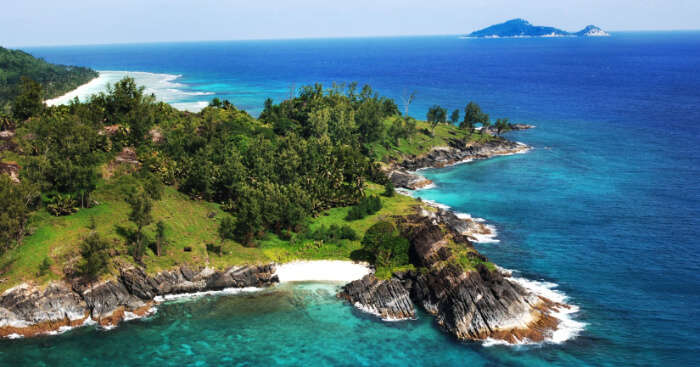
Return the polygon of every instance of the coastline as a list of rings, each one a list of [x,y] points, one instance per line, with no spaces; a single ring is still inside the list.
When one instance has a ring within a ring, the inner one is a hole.
[[[71,284],[61,281],[54,281],[45,286],[23,283],[11,288],[0,294],[0,338],[12,339],[42,335],[57,335],[82,326],[96,326],[108,330],[115,328],[122,322],[148,317],[156,313],[160,303],[184,299],[193,299],[205,296],[234,295],[262,291],[283,283],[298,282],[345,283],[353,281],[373,272],[369,264],[340,260],[308,260],[277,264],[236,266],[220,271],[206,267],[196,272],[184,266],[150,276],[138,268],[120,269],[120,276],[115,279],[104,280],[95,284]]]
[[[559,344],[576,337],[587,325],[573,318],[580,310],[579,306],[567,303],[569,296],[555,289],[558,285],[550,282],[513,276],[514,271],[496,266],[498,271],[507,280],[522,287],[539,299],[532,307],[532,311],[519,320],[512,320],[511,325],[492,330],[492,335],[480,340],[485,347],[497,345],[537,345],[543,343]],[[414,176],[407,180],[403,177],[404,182],[413,183],[413,188],[404,186],[397,189],[398,193],[416,198],[438,211],[438,217],[454,231],[465,236],[474,243],[498,243],[496,226],[487,223],[484,218],[473,218],[470,214],[457,212],[445,204],[430,200],[423,200],[415,194],[420,191],[437,187],[435,183],[420,174],[422,170],[450,167],[492,157],[524,154],[535,148],[522,143],[505,140],[507,148],[499,147],[478,152],[454,147],[436,147],[426,154],[413,160],[409,166],[413,170],[406,170],[405,161],[389,168],[390,178],[397,172]],[[377,314],[377,311],[360,304],[355,304],[358,309],[368,309],[368,313]],[[535,127],[530,125],[522,125],[527,129]],[[382,315],[383,320],[392,319]],[[450,152],[447,157],[441,152]],[[541,331],[549,329],[547,333]]]
[[[534,148],[521,142],[513,142],[504,139],[501,143],[485,149],[476,148],[472,145],[464,146],[435,147],[422,156],[414,158],[409,166],[410,170],[406,169],[404,163],[389,168],[389,177],[397,188],[397,192],[420,200],[431,207],[451,212],[458,218],[466,223],[466,227],[461,230],[461,234],[466,235],[472,242],[481,243],[498,243],[496,226],[487,223],[485,219],[472,217],[469,213],[458,212],[451,209],[448,205],[434,201],[422,199],[416,194],[420,191],[436,188],[436,184],[419,173],[424,170],[451,167],[493,157],[528,153]],[[530,125],[524,125],[528,129],[535,127]]]
[[[39,306],[54,307],[48,311],[39,310],[24,316],[0,308],[0,314],[6,321],[14,318],[15,322],[6,322],[0,325],[0,336],[11,338],[61,333],[80,326],[96,325],[105,329],[112,329],[122,322],[149,316],[157,312],[157,304],[175,300],[223,294],[238,294],[260,291],[280,283],[297,282],[323,282],[346,283],[344,288],[361,280],[373,278],[373,271],[368,265],[336,260],[298,261],[288,263],[231,267],[222,271],[206,268],[194,271],[183,267],[149,276],[140,268],[120,269],[120,277],[91,286],[71,284],[49,284],[58,289],[52,293],[28,283],[12,288],[0,295],[0,305],[13,304],[31,302]],[[397,321],[415,318],[414,301],[436,317],[438,324],[458,339],[480,341],[486,346],[502,343],[510,345],[541,343],[560,343],[575,337],[584,325],[570,317],[578,311],[578,307],[566,305],[566,295],[546,292],[554,287],[536,281],[512,278],[507,272],[496,271],[497,275],[491,275],[478,271],[451,270],[448,274],[433,273],[430,277],[445,278],[447,283],[438,286],[437,292],[458,291],[479,292],[469,300],[458,298],[417,300],[405,287],[405,281],[423,283],[423,292],[433,292],[428,284],[432,281],[416,273],[396,280],[396,273],[391,279],[364,283],[357,293],[379,291],[361,302],[345,297],[356,309],[376,315],[385,321]],[[422,169],[444,167],[497,156],[525,153],[532,148],[526,145],[502,139],[495,143],[457,147],[437,147],[425,155],[401,164],[397,169],[414,168],[412,175]],[[441,223],[455,233],[473,242],[497,242],[495,227],[484,224],[484,220],[462,213],[456,213],[441,203],[424,203],[438,209],[437,213],[425,212],[424,218]],[[503,286],[518,297],[505,300],[501,307],[514,302],[504,310],[485,309],[479,311],[480,325],[452,325],[439,310],[436,304],[446,302],[452,307],[464,303],[479,310],[482,293],[495,292]],[[376,295],[383,297],[381,308],[372,303]],[[444,247],[445,239],[426,245]],[[458,280],[463,277],[472,279],[468,285]],[[434,253],[443,253],[437,250],[428,250]],[[399,308],[386,310],[386,306]],[[117,294],[116,300],[110,294]]]
[[[44,101],[49,106],[61,105],[70,103],[76,97],[83,102],[87,101],[90,96],[102,92],[106,92],[108,85],[112,85],[127,76],[134,78],[137,84],[144,86],[146,94],[154,94],[158,100],[171,104],[175,108],[191,112],[198,112],[208,105],[208,101],[204,101],[194,100],[198,96],[205,96],[214,95],[214,92],[191,91],[187,90],[186,85],[176,81],[183,76],[178,74],[157,73],[134,71],[98,70],[99,76],[71,91],[61,96]]]
[[[93,93],[92,91],[102,87],[104,80],[102,76],[101,72],[98,72],[98,76],[70,91],[60,96],[50,99],[43,101],[48,106],[52,106],[66,104],[70,103],[75,97],[81,97],[85,98]]]

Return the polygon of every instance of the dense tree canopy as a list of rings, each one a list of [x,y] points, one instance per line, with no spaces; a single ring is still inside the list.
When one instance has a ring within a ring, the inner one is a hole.
[[[15,184],[7,175],[0,174],[0,254],[16,243],[20,243],[25,234],[27,225],[31,211],[39,194],[37,188],[30,184],[24,183]]]
[[[0,111],[4,109],[19,93],[22,83],[21,78],[25,77],[35,81],[41,85],[42,97],[51,98],[64,94],[98,76],[97,72],[88,68],[52,64],[19,50],[11,50],[0,47]]]
[[[368,229],[362,240],[362,244],[365,251],[372,255],[375,264],[380,267],[393,267],[409,264],[409,241],[405,238],[399,235],[393,223],[386,221],[380,221]]]
[[[304,233],[308,219],[331,207],[353,206],[347,219],[352,220],[376,213],[382,206],[380,197],[366,197],[364,190],[367,179],[386,186],[385,196],[394,195],[394,189],[373,158],[375,150],[388,150],[410,141],[418,132],[416,120],[400,113],[393,100],[380,96],[367,85],[358,91],[357,84],[335,85],[328,89],[318,85],[304,87],[294,96],[277,104],[268,99],[259,118],[255,119],[226,100],[215,99],[198,114],[179,111],[147,94],[130,78],[126,78],[85,102],[76,101],[64,106],[19,109],[25,103],[21,98],[16,101],[17,110],[27,111],[17,129],[22,161],[21,184],[12,183],[0,191],[0,200],[5,206],[0,212],[1,250],[21,241],[33,202],[28,199],[32,187],[37,198],[39,191],[48,211],[55,215],[68,215],[93,204],[91,195],[99,184],[115,175],[112,184],[122,187],[126,194],[122,199],[128,203],[130,226],[136,230],[126,235],[133,257],[139,261],[152,241],[147,237],[155,232],[155,252],[160,254],[166,227],[155,225],[151,212],[154,202],[160,200],[163,184],[170,185],[193,199],[218,203],[228,214],[220,223],[219,234],[222,240],[233,239],[252,247],[267,231],[288,237],[291,232]],[[393,231],[387,240],[373,240],[370,233],[366,245],[380,263],[387,265],[404,262],[397,255],[406,243]],[[309,238],[336,239],[354,238],[346,228],[339,227],[312,234]],[[489,119],[474,102],[466,107],[465,121],[485,123]],[[447,122],[447,110],[434,105],[428,117],[432,122]],[[85,256],[86,262],[103,243],[92,237],[86,244]],[[37,85],[27,82],[25,95],[36,101]]]
[[[34,115],[38,115],[44,107],[42,89],[40,84],[26,77],[22,77],[18,95],[15,97],[12,109],[12,114],[15,119],[22,121]]]

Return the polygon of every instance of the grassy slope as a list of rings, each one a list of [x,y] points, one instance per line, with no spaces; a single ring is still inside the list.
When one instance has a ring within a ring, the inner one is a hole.
[[[417,156],[427,153],[434,147],[443,146],[448,146],[449,139],[455,139],[464,140],[469,139],[476,142],[485,141],[493,138],[487,134],[483,135],[477,132],[470,134],[468,131],[460,129],[453,125],[447,123],[439,124],[433,131],[430,124],[424,121],[417,121],[416,127],[419,132],[410,139],[400,139],[398,146],[385,147],[378,144],[373,145],[372,149],[376,160],[386,162],[392,160],[399,161],[408,156],[413,155]],[[386,119],[385,124],[388,128],[396,117]],[[423,130],[428,131],[432,131],[432,135],[421,133]]]
[[[166,224],[166,237],[168,242],[164,256],[156,257],[149,251],[144,259],[148,272],[156,272],[178,264],[207,265],[219,268],[245,263],[284,262],[301,259],[349,259],[352,252],[361,248],[360,240],[353,241],[343,240],[338,243],[328,243],[309,241],[294,243],[284,241],[273,234],[268,234],[260,243],[259,248],[247,248],[234,241],[220,241],[217,232],[219,222],[226,214],[214,203],[192,200],[171,187],[167,187],[163,199],[155,204],[153,212],[154,223],[162,219]],[[42,210],[33,216],[31,226],[33,233],[25,239],[23,244],[9,251],[0,258],[0,279],[6,279],[0,286],[0,292],[23,281],[34,280],[40,283],[60,277],[64,267],[79,260],[78,249],[82,240],[92,230],[88,228],[93,217],[97,226],[96,231],[102,236],[112,242],[115,249],[114,258],[125,263],[132,263],[124,238],[118,234],[118,228],[131,226],[127,218],[129,210],[115,184],[103,181],[93,196],[101,204],[89,209],[83,209],[71,216],[55,217]],[[310,220],[311,229],[334,224],[351,226],[360,238],[370,226],[387,216],[406,214],[420,202],[414,199],[400,194],[390,198],[382,197],[383,207],[378,213],[356,221],[349,222],[345,220],[349,207],[333,208]],[[468,134],[451,125],[443,124],[436,127],[434,137],[419,133],[409,141],[401,140],[399,146],[388,150],[378,145],[374,152],[380,157],[390,157],[395,159],[412,154],[416,155],[428,152],[433,146],[446,146],[450,137],[465,138]],[[465,269],[473,268],[475,260],[465,257],[470,250],[462,248],[456,254],[456,258]],[[48,256],[52,262],[51,271],[42,276],[38,275],[39,265]],[[221,244],[224,253],[220,256],[206,252],[206,243]],[[366,190],[368,195],[382,193],[383,187],[370,183]],[[418,122],[418,129],[430,128],[426,122]],[[472,134],[471,138],[477,140],[489,138],[478,134]],[[152,239],[154,225],[147,229]],[[184,252],[185,246],[192,247],[192,252]],[[111,268],[110,275],[116,275],[116,269]]]
[[[214,203],[195,201],[168,186],[162,200],[155,204],[153,212],[154,221],[163,220],[166,224],[166,237],[168,242],[164,256],[158,257],[149,251],[143,259],[149,272],[156,272],[180,264],[207,265],[219,268],[239,264],[274,262],[284,262],[301,259],[349,259],[351,252],[361,247],[360,241],[343,240],[338,243],[327,243],[308,241],[293,244],[280,240],[275,234],[269,234],[261,241],[259,248],[249,248],[228,240],[222,243],[217,234],[219,222],[226,214]],[[89,226],[92,217],[97,225],[96,231],[112,243],[116,251],[113,257],[124,263],[132,263],[124,238],[118,234],[118,227],[132,227],[127,218],[129,208],[113,185],[104,182],[93,195],[100,204],[90,209],[83,209],[71,216],[55,217],[42,210],[33,217],[31,226],[34,230],[32,235],[27,237],[22,245],[10,250],[0,258],[0,269],[3,273],[0,277],[7,280],[0,284],[0,292],[23,281],[33,280],[39,283],[59,278],[64,266],[79,260],[78,250],[81,242],[90,232]],[[377,213],[360,220],[349,222],[344,220],[349,208],[335,208],[326,211],[309,222],[313,230],[321,225],[348,224],[361,236],[367,228],[385,216],[404,213],[417,204],[416,200],[405,196],[397,195],[391,198],[382,198],[384,208]],[[222,244],[224,253],[220,256],[206,252],[206,243]],[[52,262],[51,271],[42,276],[38,276],[40,263],[48,256]],[[370,184],[367,189],[368,193],[379,193],[384,189],[378,185]],[[192,247],[192,252],[184,252],[185,246]],[[151,239],[154,225],[148,228]],[[110,275],[116,275],[116,269],[111,268]]]

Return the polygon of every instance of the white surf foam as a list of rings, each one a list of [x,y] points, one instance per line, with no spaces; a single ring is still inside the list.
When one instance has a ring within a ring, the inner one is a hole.
[[[522,346],[526,345],[559,344],[563,343],[576,337],[585,329],[586,323],[574,319],[575,315],[581,310],[578,306],[567,303],[569,297],[564,293],[555,289],[558,285],[551,282],[533,280],[520,277],[511,277],[510,280],[522,286],[533,293],[551,300],[558,303],[566,304],[570,307],[558,307],[550,314],[559,320],[559,326],[541,343],[537,343],[527,339],[518,340],[513,344],[505,341],[488,338],[483,343],[484,346],[504,345],[518,345]],[[512,273],[512,270],[501,268],[499,270]]]
[[[485,224],[485,226],[490,233],[478,233],[474,232],[469,234],[469,237],[473,238],[474,242],[485,244],[486,243],[500,243],[500,239],[497,239],[498,234],[497,230],[495,226],[489,224]]]
[[[109,84],[113,85],[122,79],[127,76],[134,78],[137,85],[144,86],[146,94],[154,94],[158,100],[169,103],[176,108],[193,112],[198,112],[209,104],[205,101],[190,101],[193,96],[199,96],[214,95],[214,92],[206,91],[190,91],[184,90],[185,85],[176,81],[181,75],[157,73],[126,71],[114,71],[106,70],[104,71],[99,71],[99,76],[91,81],[64,95],[50,100],[45,101],[48,106],[67,104],[77,97],[81,102],[85,102],[93,95],[102,92],[106,92]]]
[[[150,308],[142,315],[139,315],[135,313],[127,311],[124,312],[124,316],[122,320],[123,321],[129,321],[137,319],[147,318],[147,317],[151,316],[157,312],[157,307],[154,306]]]
[[[263,288],[251,287],[246,287],[242,288],[226,288],[221,290],[215,291],[207,291],[188,293],[177,294],[173,294],[161,296],[156,296],[154,299],[155,302],[160,303],[167,301],[172,301],[176,300],[197,298],[205,296],[220,295],[234,295],[238,294],[245,293],[257,292],[263,290]]]
[[[473,242],[480,243],[500,243],[499,238],[497,240],[498,232],[495,226],[490,224],[486,224],[486,219],[473,217],[467,213],[453,211],[456,216],[461,219],[474,222],[486,228],[486,233],[480,233],[471,231],[467,234]],[[420,199],[428,205],[445,210],[451,210],[450,206],[428,199]],[[397,192],[408,196],[415,197],[414,190],[397,189]]]
[[[62,334],[75,328],[77,327],[67,326],[60,326],[57,330],[51,331],[44,333],[47,335],[57,335]]]
[[[354,304],[355,308],[356,308],[365,313],[373,315],[379,318],[383,321],[388,322],[397,322],[409,320],[415,320],[418,318],[402,318],[386,317],[382,317],[381,313],[376,310],[376,308],[367,306],[357,302]]]
[[[417,191],[433,189],[437,187],[435,183],[431,182],[431,183],[422,187],[418,188],[412,191]]]

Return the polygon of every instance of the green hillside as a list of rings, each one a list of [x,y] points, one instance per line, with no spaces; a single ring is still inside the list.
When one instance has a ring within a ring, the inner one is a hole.
[[[23,281],[81,277],[98,278],[114,276],[123,264],[139,264],[151,273],[185,263],[219,268],[244,263],[284,262],[297,259],[349,259],[375,261],[381,275],[389,275],[393,269],[409,267],[406,240],[386,230],[397,216],[411,214],[420,201],[396,194],[381,167],[406,157],[428,152],[433,146],[446,146],[451,139],[479,141],[493,138],[488,134],[471,132],[474,120],[463,123],[464,129],[443,121],[422,122],[400,114],[394,101],[380,96],[367,87],[357,94],[353,86],[324,89],[319,85],[302,88],[296,97],[274,104],[270,100],[257,120],[227,101],[214,100],[198,114],[180,111],[145,94],[130,78],[123,79],[108,93],[100,94],[84,103],[27,110],[30,114],[0,144],[0,167],[14,176],[0,174],[0,291]],[[455,252],[466,268],[473,266],[468,247]],[[29,90],[20,97],[30,105],[38,103],[36,94]],[[364,241],[367,232],[383,230],[381,240]],[[466,114],[481,119],[481,114]]]
[[[98,76],[97,72],[91,69],[83,67],[59,65],[49,63],[20,50],[12,50],[0,47],[0,111],[4,110],[19,92],[22,76],[31,79],[41,84],[44,99],[50,99],[64,94],[72,90]]]

